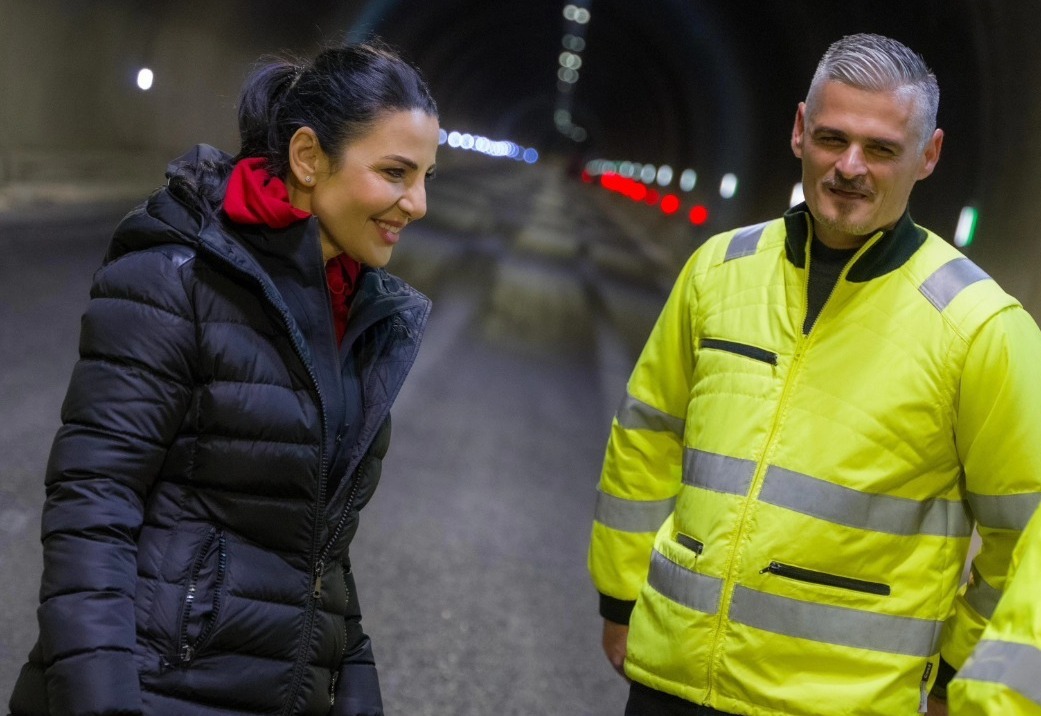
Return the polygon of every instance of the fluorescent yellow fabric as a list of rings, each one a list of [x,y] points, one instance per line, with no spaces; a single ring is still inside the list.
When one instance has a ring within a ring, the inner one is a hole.
[[[644,412],[681,420],[678,431],[639,425],[639,419],[614,420],[599,488],[622,506],[675,498],[675,510],[657,532],[615,528],[611,517],[598,514],[592,533],[588,568],[601,595],[634,601],[626,669],[629,677],[659,690],[732,713],[756,716],[892,716],[917,713],[923,692],[931,686],[939,653],[955,667],[964,662],[987,622],[971,605],[979,594],[957,595],[977,504],[998,527],[981,529],[985,542],[975,567],[988,586],[1000,591],[1013,544],[1022,527],[1013,516],[1041,498],[1041,333],[1030,316],[989,278],[959,281],[947,263],[979,272],[954,249],[932,233],[910,256],[869,280],[847,281],[845,270],[809,335],[803,335],[807,290],[806,268],[795,264],[788,242],[808,240],[791,229],[806,218],[797,214],[767,224],[753,243],[748,231],[728,232],[708,240],[685,265],[628,382],[629,399]],[[879,233],[857,253],[850,265],[867,260]],[[906,220],[903,233],[923,232]]]
[[[983,635],[980,645],[953,680],[948,689],[950,716],[1041,716],[1041,509],[1034,516],[1017,544],[1008,576],[1006,589]]]

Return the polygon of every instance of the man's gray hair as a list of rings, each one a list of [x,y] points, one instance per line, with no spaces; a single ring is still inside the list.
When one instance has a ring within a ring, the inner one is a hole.
[[[915,120],[918,126],[920,143],[923,147],[936,128],[936,119],[939,102],[939,87],[935,76],[919,55],[898,41],[879,35],[863,33],[846,36],[831,45],[820,60],[812,80],[806,101],[807,111],[812,114],[819,91],[826,81],[837,81],[858,89],[877,92],[897,91],[911,93],[915,99]]]

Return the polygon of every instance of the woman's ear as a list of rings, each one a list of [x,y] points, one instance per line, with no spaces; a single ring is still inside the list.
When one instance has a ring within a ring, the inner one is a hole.
[[[296,184],[302,187],[313,187],[318,180],[318,173],[326,169],[324,162],[326,158],[314,130],[309,127],[301,127],[294,133],[289,143],[289,172],[290,176],[286,177],[287,182],[295,180]]]

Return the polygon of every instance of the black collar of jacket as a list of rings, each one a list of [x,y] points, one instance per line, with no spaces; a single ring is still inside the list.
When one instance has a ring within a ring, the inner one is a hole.
[[[909,212],[905,211],[894,227],[886,232],[856,260],[847,273],[847,280],[854,282],[865,282],[884,275],[903,265],[925,241],[926,232],[914,224]],[[805,268],[810,226],[813,220],[808,205],[804,202],[793,207],[784,214],[786,230],[786,257],[799,268]]]

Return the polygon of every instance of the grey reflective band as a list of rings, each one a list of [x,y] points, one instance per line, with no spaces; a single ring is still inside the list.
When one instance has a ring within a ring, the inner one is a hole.
[[[682,482],[688,485],[718,492],[743,496],[748,494],[756,468],[756,461],[734,458],[689,448],[685,450]]]
[[[640,429],[673,433],[682,438],[685,426],[685,420],[671,415],[657,409],[635,398],[627,393],[618,409],[616,417],[620,426],[629,429]]]
[[[967,663],[957,674],[955,678],[1002,684],[1015,691],[1041,706],[1041,650],[1031,645],[993,640],[981,640]]]
[[[934,499],[922,501],[882,494],[870,494],[770,465],[759,497],[762,501],[835,523],[882,533],[902,535],[928,535],[966,537],[971,536],[973,525],[971,516],[965,503]]]
[[[711,577],[691,571],[673,562],[658,551],[653,551],[648,578],[648,585],[670,600],[695,610],[708,614],[718,613],[723,580]]]
[[[757,250],[759,240],[765,228],[769,222],[765,222],[759,224],[739,229],[731,239],[727,249],[724,261],[728,261],[748,255],[754,254]]]
[[[735,589],[729,615],[731,620],[765,631],[818,642],[919,657],[930,657],[936,653],[943,622],[891,615],[802,601],[756,591],[739,585]]]
[[[983,526],[996,529],[1023,530],[1031,517],[1041,503],[1041,493],[1025,493],[995,496],[978,494],[970,492],[968,496],[969,503],[977,521]]]
[[[957,258],[945,264],[939,268],[923,282],[919,288],[921,292],[939,311],[943,311],[956,296],[966,287],[976,282],[990,278],[986,273],[967,258]]]
[[[644,501],[628,500],[610,495],[598,489],[594,516],[596,521],[610,528],[620,531],[638,533],[655,532],[674,510],[675,498],[657,501]]]
[[[1003,592],[993,587],[982,578],[974,566],[971,571],[972,576],[965,593],[965,598],[969,605],[980,615],[988,619],[991,617]]]

